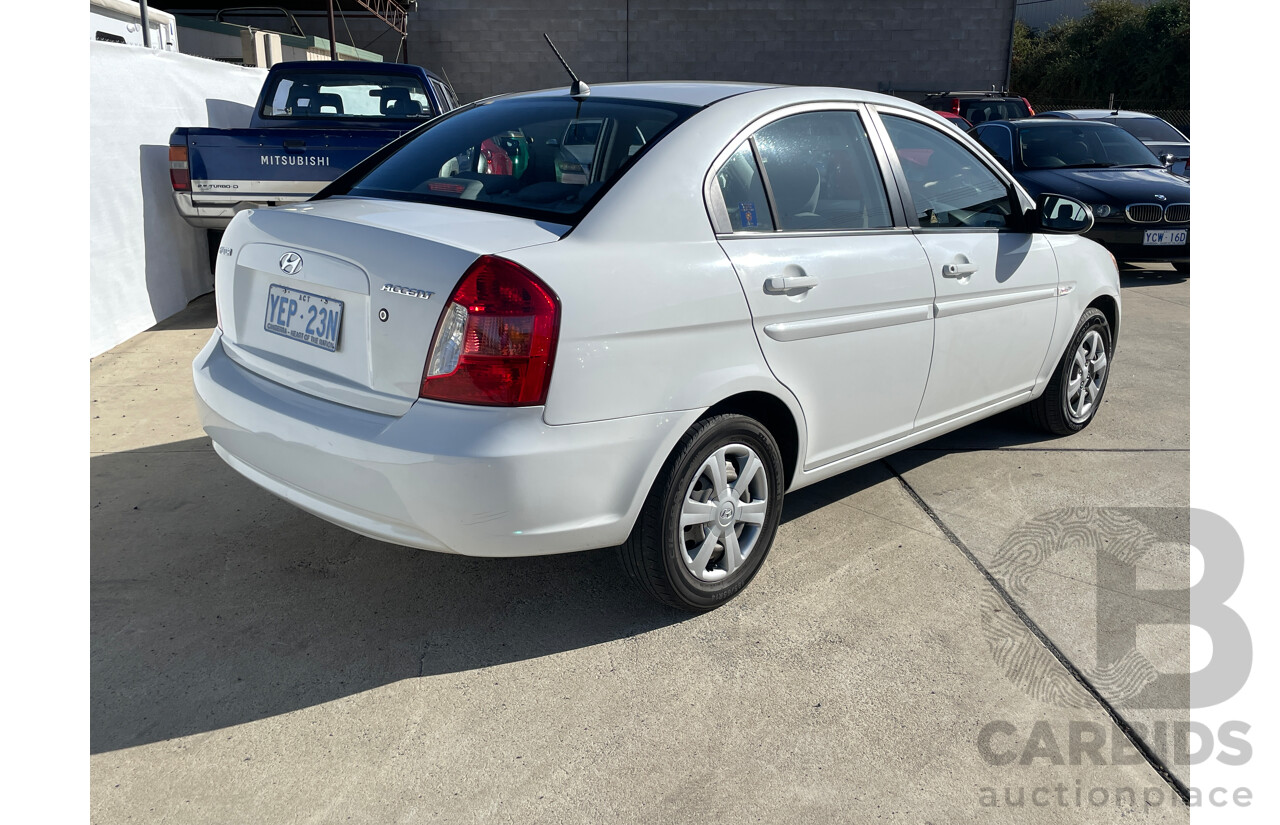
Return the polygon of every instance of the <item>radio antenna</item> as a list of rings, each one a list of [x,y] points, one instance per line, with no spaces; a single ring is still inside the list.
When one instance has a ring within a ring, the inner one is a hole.
[[[570,96],[574,99],[580,102],[590,95],[590,87],[584,82],[580,80],[563,57],[548,35],[544,31],[544,37],[572,80],[570,91]]]

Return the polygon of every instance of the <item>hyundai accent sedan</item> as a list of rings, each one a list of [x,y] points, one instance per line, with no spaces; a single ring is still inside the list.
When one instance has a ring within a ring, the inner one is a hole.
[[[979,145],[925,109],[900,99],[844,89],[660,83],[600,85],[588,94],[554,90],[488,99],[437,118],[381,150],[303,205],[240,212],[225,233],[215,276],[219,326],[193,365],[201,421],[220,457],[250,480],[301,508],[358,533],[400,545],[475,556],[514,557],[618,546],[623,566],[651,596],[683,609],[708,611],[741,591],[761,568],[779,526],[783,495],[1006,409],[1028,404],[1033,420],[1063,436],[1087,427],[1100,407],[1121,320],[1116,261],[1080,234],[1093,222],[1085,204],[1054,194],[1034,200]]]

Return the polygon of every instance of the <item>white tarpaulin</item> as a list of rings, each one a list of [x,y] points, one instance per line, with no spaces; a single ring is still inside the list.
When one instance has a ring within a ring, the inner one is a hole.
[[[168,138],[177,126],[246,127],[266,71],[229,65],[190,56],[117,44],[90,42],[90,357],[97,355],[184,308],[190,300],[212,289],[205,230],[186,225],[174,207],[168,173]]]

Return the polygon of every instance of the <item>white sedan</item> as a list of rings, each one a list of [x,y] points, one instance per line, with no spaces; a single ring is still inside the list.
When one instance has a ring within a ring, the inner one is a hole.
[[[1116,262],[1098,245],[1079,237],[1093,219],[1082,203],[1052,194],[1034,202],[979,145],[924,109],[896,98],[845,89],[693,83],[599,85],[588,95],[556,90],[488,99],[439,117],[375,154],[304,205],[240,212],[224,235],[215,274],[219,327],[192,367],[202,422],[218,454],[248,479],[311,513],[366,536],[407,546],[478,556],[523,556],[619,546],[623,565],[653,597],[688,610],[710,610],[742,590],[761,567],[779,524],[784,494],[1021,404],[1049,431],[1065,435],[1087,426],[1100,406],[1121,318]]]

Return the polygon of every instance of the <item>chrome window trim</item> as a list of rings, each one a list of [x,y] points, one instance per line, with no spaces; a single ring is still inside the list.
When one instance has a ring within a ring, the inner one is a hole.
[[[716,233],[717,240],[753,240],[762,238],[779,239],[811,238],[816,237],[858,237],[888,235],[908,235],[913,233],[910,227],[885,227],[877,228],[842,229],[834,230],[792,230],[768,232],[732,232]]]

